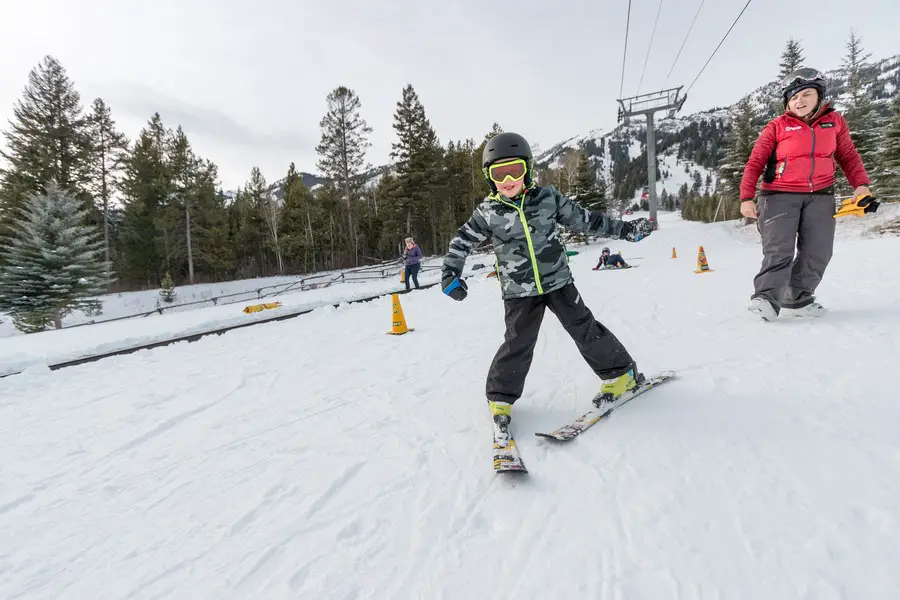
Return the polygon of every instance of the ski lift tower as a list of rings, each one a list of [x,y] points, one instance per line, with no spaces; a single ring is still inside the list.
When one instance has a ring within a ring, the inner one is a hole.
[[[654,114],[659,111],[669,111],[669,116],[673,117],[677,111],[681,109],[688,96],[680,94],[683,86],[679,87],[617,100],[621,106],[618,113],[618,120],[628,125],[631,117],[645,115],[647,122],[646,142],[648,165],[648,184],[650,216],[654,229],[658,229],[656,181],[656,153],[654,123]]]

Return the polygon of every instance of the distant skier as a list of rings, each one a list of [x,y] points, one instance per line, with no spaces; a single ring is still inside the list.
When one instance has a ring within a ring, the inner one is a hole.
[[[786,76],[781,83],[781,92],[786,112],[767,123],[756,142],[744,171],[741,186],[741,215],[755,219],[762,238],[763,259],[760,271],[755,277],[749,310],[770,321],[781,315],[821,315],[825,310],[813,295],[832,257],[836,216],[874,212],[879,207],[868,187],[870,181],[860,156],[853,144],[846,120],[825,101],[826,78],[815,69],[801,68]],[[852,200],[836,215],[834,195],[835,162],[854,188]],[[757,206],[754,199],[758,179],[763,175]]]
[[[407,292],[410,292],[410,279],[413,280],[416,289],[420,288],[417,276],[421,266],[421,262],[423,255],[421,250],[412,237],[408,237],[405,241],[405,249],[403,255],[405,262],[405,274],[404,278]]]
[[[598,270],[604,268],[627,268],[630,267],[619,253],[611,254],[609,247],[604,247],[596,267],[592,270]]]
[[[521,135],[507,132],[490,138],[483,151],[483,171],[492,193],[476,207],[470,219],[460,227],[450,244],[442,265],[442,290],[452,298],[461,302],[467,295],[467,283],[460,277],[468,254],[480,243],[490,238],[493,245],[505,309],[506,335],[487,373],[486,394],[496,427],[505,432],[510,422],[511,406],[522,394],[545,309],[549,307],[575,342],[582,356],[601,380],[601,391],[609,400],[634,387],[641,378],[634,360],[613,333],[595,319],[574,284],[558,227],[562,226],[577,232],[638,242],[652,232],[652,225],[646,218],[629,221],[614,220],[604,213],[589,211],[550,186],[537,186],[533,180],[533,155],[528,143]]]

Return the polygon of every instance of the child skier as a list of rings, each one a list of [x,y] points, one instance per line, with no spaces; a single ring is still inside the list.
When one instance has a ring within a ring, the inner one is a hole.
[[[609,402],[635,386],[642,379],[631,356],[614,334],[596,320],[575,287],[558,227],[562,226],[577,232],[636,242],[652,233],[652,224],[646,218],[627,221],[615,220],[602,213],[589,211],[550,186],[537,186],[533,180],[533,158],[529,143],[520,135],[508,132],[499,134],[488,141],[483,152],[483,171],[492,193],[476,207],[470,219],[459,228],[443,261],[441,285],[444,293],[459,302],[467,296],[467,285],[461,277],[467,255],[479,244],[490,238],[493,246],[505,307],[506,334],[487,374],[486,393],[496,428],[506,433],[511,419],[511,406],[521,396],[530,366],[545,308],[551,310],[574,341],[585,360],[601,380],[601,399]]]
[[[609,247],[604,247],[597,265],[593,270],[598,270],[604,268],[628,268],[629,266],[620,254],[611,254]]]

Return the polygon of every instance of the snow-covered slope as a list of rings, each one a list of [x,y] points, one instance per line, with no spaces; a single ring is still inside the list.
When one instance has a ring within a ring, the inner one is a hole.
[[[247,294],[226,300],[237,301],[255,298],[255,291],[261,288],[280,285],[297,281],[300,277],[273,277],[237,280],[225,282],[179,286],[175,289],[177,296],[171,305],[162,302],[158,289],[108,294],[98,297],[102,304],[102,312],[98,315],[90,316],[78,311],[67,316],[63,321],[64,327],[95,321],[105,320],[154,311],[159,307],[169,307],[164,311],[170,313],[200,307],[191,303],[207,301],[212,305],[211,299],[234,294]],[[0,314],[0,338],[25,335],[14,328],[11,318],[4,314]]]
[[[210,302],[180,307],[162,313],[95,324],[84,327],[53,330],[27,335],[9,336],[0,347],[0,377],[29,368],[41,367],[182,337],[288,314],[300,313],[322,306],[357,300],[404,289],[400,279],[398,266],[398,276],[381,279],[360,280],[348,275],[347,281],[319,289],[305,290],[283,287],[265,289],[266,297],[260,300],[256,291],[260,287],[296,282],[298,278],[263,278],[177,288],[185,298],[204,300],[226,293],[247,292],[223,299],[216,305]],[[156,291],[131,293],[105,297],[104,314],[96,318],[103,319],[136,314],[138,306],[151,306],[143,310],[152,310],[152,297]],[[424,269],[419,276],[420,285],[437,283],[441,274],[433,268],[441,263],[439,257],[423,260]],[[261,312],[246,314],[243,307],[263,302],[280,302],[282,306]],[[80,314],[73,315],[73,322],[87,318]],[[491,260],[481,260],[488,265]]]
[[[860,237],[861,220],[845,226],[819,297],[832,312],[818,321],[759,322],[744,310],[761,253],[750,228],[693,224],[663,214],[662,228],[640,244],[619,244],[637,270],[593,272],[599,244],[570,259],[580,291],[597,316],[625,342],[647,372],[674,367],[678,379],[628,405],[567,446],[539,442],[533,432],[558,425],[586,407],[598,383],[553,315],[546,316],[524,396],[514,408],[513,425],[530,475],[500,478],[491,471],[489,417],[483,396],[485,371],[504,334],[502,304],[495,279],[473,279],[467,301],[454,303],[435,288],[401,297],[410,335],[390,337],[391,300],[324,309],[302,318],[55,372],[32,371],[0,381],[0,598],[182,599],[591,598],[629,599],[889,599],[900,589],[896,555],[900,526],[900,468],[897,440],[900,332],[900,239]],[[703,244],[713,273],[694,275],[696,249]]]

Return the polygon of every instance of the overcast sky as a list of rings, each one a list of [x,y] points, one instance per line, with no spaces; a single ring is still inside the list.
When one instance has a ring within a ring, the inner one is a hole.
[[[594,128],[615,126],[628,0],[380,0],[0,0],[0,128],[4,129],[31,69],[48,53],[61,60],[87,107],[97,95],[108,101],[120,128],[133,138],[156,110],[168,126],[183,125],[198,152],[219,164],[222,183],[229,190],[243,183],[255,164],[270,181],[282,177],[293,160],[300,171],[315,171],[315,151],[327,93],[341,84],[354,89],[361,97],[363,116],[374,129],[369,159],[374,164],[386,164],[394,136],[393,113],[404,84],[414,85],[442,142],[470,137],[480,140],[496,120],[505,130],[517,130],[542,148]],[[784,42],[790,35],[801,39],[809,65],[826,70],[839,65],[851,27],[876,59],[900,53],[900,0],[818,0],[804,4],[754,0],[690,93],[685,112],[729,104],[773,77]],[[707,0],[670,78],[666,77],[701,0],[664,0],[642,84],[638,87],[660,0],[633,0],[624,87],[625,96],[691,83],[747,0]]]

